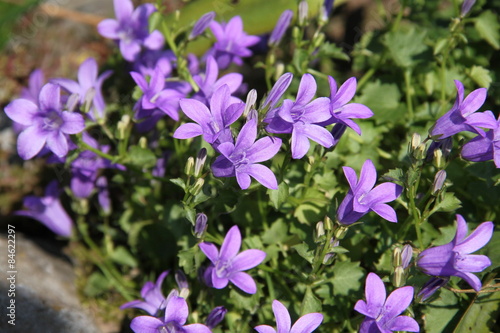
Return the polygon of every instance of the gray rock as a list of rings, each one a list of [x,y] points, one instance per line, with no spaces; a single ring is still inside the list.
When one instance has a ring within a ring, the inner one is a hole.
[[[89,315],[81,306],[78,299],[74,282],[75,277],[70,263],[45,251],[31,240],[24,237],[21,233],[17,232],[15,242],[16,249],[15,258],[15,273],[7,273],[13,269],[8,266],[8,242],[5,235],[0,235],[0,269],[2,276],[0,283],[0,301],[1,307],[0,332],[4,332],[83,333],[99,333],[100,331]],[[8,315],[11,310],[6,307],[15,299],[15,325],[8,324],[10,319]],[[15,276],[15,297],[12,293],[9,277]]]

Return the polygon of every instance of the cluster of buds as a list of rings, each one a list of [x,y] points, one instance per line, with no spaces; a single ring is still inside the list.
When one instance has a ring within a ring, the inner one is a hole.
[[[402,247],[398,247],[394,248],[393,253],[393,258],[392,263],[394,270],[392,277],[392,282],[395,287],[398,288],[405,285],[411,259],[413,254],[413,250],[411,245],[407,244]]]

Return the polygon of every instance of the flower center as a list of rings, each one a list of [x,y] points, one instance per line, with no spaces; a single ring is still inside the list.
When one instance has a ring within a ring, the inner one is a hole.
[[[290,111],[290,112],[292,119],[296,122],[300,120],[300,119],[303,115],[305,111],[304,108],[300,107],[295,108],[294,106]]]
[[[181,333],[185,332],[181,325],[174,321],[171,321],[160,327],[158,327],[159,332],[162,333]]]
[[[63,123],[63,119],[60,116],[58,112],[54,111],[49,111],[46,116],[43,117],[43,126],[42,124],[43,129],[53,131],[59,129]]]
[[[219,260],[216,264],[215,266],[215,270],[217,277],[222,278],[227,278],[231,275],[232,271],[232,262],[228,260]]]
[[[246,151],[241,151],[231,155],[231,160],[236,168],[242,165],[246,165],[250,163],[250,162],[246,155]]]

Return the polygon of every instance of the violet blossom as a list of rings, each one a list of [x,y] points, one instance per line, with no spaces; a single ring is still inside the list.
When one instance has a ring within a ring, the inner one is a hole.
[[[217,306],[211,311],[207,317],[206,322],[205,322],[208,328],[212,329],[216,327],[224,318],[227,312],[226,308],[222,306]]]
[[[78,96],[80,106],[83,106],[88,99],[92,101],[91,107],[88,114],[91,119],[102,118],[104,117],[105,104],[101,89],[103,82],[113,73],[110,70],[106,71],[102,74],[98,76],[98,66],[96,60],[93,58],[87,58],[80,66],[78,72],[78,82],[64,78],[51,79],[50,82],[57,84],[70,93]]]
[[[471,253],[476,251],[486,245],[492,237],[494,226],[492,222],[483,222],[467,237],[468,229],[466,221],[462,216],[457,214],[456,216],[457,226],[456,234],[453,240],[447,244],[430,248],[425,250],[420,253],[417,259],[417,267],[421,269],[426,274],[434,276],[443,277],[457,276],[465,280],[474,290],[479,291],[482,285],[480,279],[472,273],[482,271],[487,267],[491,265],[490,259],[484,255],[471,255]]]
[[[136,60],[141,51],[142,47],[151,50],[160,50],[165,42],[163,36],[157,29],[150,33],[148,23],[149,16],[156,10],[153,4],[144,4],[139,6],[134,10],[132,0],[113,0],[114,4],[115,14],[117,19],[106,19],[98,24],[97,29],[102,36],[118,41],[120,50],[123,56],[126,60],[131,62]]]
[[[204,140],[213,145],[215,149],[220,144],[224,142],[233,142],[232,135],[229,126],[233,123],[240,117],[244,110],[245,103],[237,103],[231,104],[230,88],[226,85],[222,85],[214,93],[210,100],[210,110],[206,105],[195,99],[181,99],[180,104],[181,108],[186,116],[193,120],[196,123],[189,123],[183,124],[174,132],[173,137],[179,139],[186,139],[202,135]]]
[[[45,146],[56,155],[60,157],[66,156],[69,150],[68,135],[80,133],[85,128],[83,116],[77,113],[62,110],[60,88],[57,84],[47,83],[41,90],[39,96],[39,105],[27,99],[17,99],[8,104],[5,108],[5,112],[10,119],[27,127],[19,134],[17,144],[18,154],[25,160],[30,159],[39,153]]]
[[[423,302],[430,298],[434,293],[449,282],[449,277],[440,278],[436,277],[431,277],[422,287],[417,296],[418,299]]]
[[[267,96],[263,105],[262,108],[267,108],[272,109],[277,104],[280,99],[284,94],[291,83],[293,79],[293,73],[286,73],[280,76],[280,77],[273,86],[273,87]]]
[[[430,129],[430,136],[435,140],[441,140],[454,135],[462,131],[469,131],[484,136],[484,132],[480,127],[492,129],[496,127],[497,123],[491,111],[479,112],[475,113],[483,104],[486,98],[487,90],[484,88],[480,88],[473,91],[464,99],[464,85],[459,81],[455,79],[455,83],[457,90],[457,95],[456,100],[453,106],[449,111],[436,121],[435,125]]]
[[[343,170],[349,184],[350,188],[346,196],[339,206],[337,213],[337,218],[340,223],[347,225],[354,223],[370,211],[374,212],[390,222],[397,222],[397,218],[396,213],[393,208],[385,203],[398,199],[403,189],[400,185],[388,182],[380,184],[374,188],[375,183],[377,179],[377,175],[375,167],[372,161],[367,159],[362,167],[359,179],[357,178],[356,173],[351,167],[343,167]]]
[[[387,333],[395,331],[400,331],[419,332],[420,328],[416,320],[408,316],[404,316],[400,315],[412,302],[414,290],[412,286],[407,286],[396,289],[386,298],[386,292],[384,284],[380,277],[374,273],[369,273],[366,280],[365,291],[366,301],[360,300],[356,303],[354,309],[358,312],[366,316],[359,329],[359,333]]]
[[[134,300],[126,303],[120,306],[120,309],[132,308],[136,308],[141,309],[149,313],[150,315],[155,316],[159,310],[165,309],[166,305],[166,299],[162,292],[162,285],[165,278],[168,275],[169,271],[163,271],[159,276],[155,283],[151,281],[146,282],[141,290],[141,297],[145,300]]]
[[[287,29],[288,28],[293,17],[293,11],[288,9],[283,12],[280,16],[269,38],[268,43],[269,46],[277,46],[280,42],[284,35]]]
[[[227,233],[222,243],[220,252],[214,244],[206,242],[200,243],[199,247],[212,263],[206,270],[204,275],[208,285],[217,289],[225,288],[230,282],[243,291],[250,294],[256,293],[257,287],[255,282],[250,275],[242,271],[258,266],[265,258],[267,254],[263,251],[255,249],[249,249],[239,253],[242,239],[238,226],[233,226]]]
[[[315,80],[311,74],[304,74],[302,78],[298,89],[296,101],[285,99],[279,108],[271,109],[267,114],[264,122],[268,123],[266,130],[272,133],[291,133],[291,144],[292,158],[299,159],[305,156],[310,147],[309,138],[326,148],[332,147],[334,141],[331,133],[318,123],[322,123],[331,118],[329,110],[329,100],[325,97],[321,97],[311,101],[314,97],[317,87]]]
[[[266,325],[260,325],[253,328],[260,333],[311,333],[320,325],[323,320],[323,315],[320,313],[309,313],[301,317],[295,322],[293,326],[291,324],[291,319],[289,313],[287,309],[282,303],[277,300],[273,300],[272,307],[273,311],[276,321],[277,326],[277,330],[270,326]]]
[[[215,58],[221,69],[225,69],[233,62],[241,66],[243,63],[241,58],[246,57],[250,57],[253,53],[248,48],[258,43],[260,38],[256,36],[247,35],[243,30],[243,22],[240,16],[235,16],[226,24],[221,24],[215,21],[211,22],[210,27],[216,39],[216,41],[209,53]]]
[[[241,85],[244,77],[239,73],[230,73],[218,78],[219,72],[218,64],[212,56],[208,56],[206,62],[206,69],[204,74],[195,75],[193,78],[200,89],[198,93],[192,97],[199,100],[208,106],[209,102],[215,91],[223,85],[227,85],[231,94],[235,93]],[[230,104],[241,102],[241,100],[232,96],[230,98]]]
[[[216,147],[221,154],[212,165],[212,171],[215,177],[232,177],[236,176],[237,181],[241,189],[247,189],[250,185],[252,177],[269,189],[278,189],[277,181],[275,176],[269,168],[258,163],[271,159],[279,150],[281,146],[281,139],[272,137],[265,137],[255,141],[257,137],[257,119],[250,119],[242,128],[236,140],[235,145],[231,142],[225,142]]]
[[[72,232],[73,224],[71,219],[64,209],[59,199],[60,192],[56,181],[54,180],[45,188],[45,196],[42,197],[30,196],[25,197],[23,203],[28,210],[17,211],[16,215],[26,216],[34,219],[40,222],[56,234],[66,237],[70,237]]]
[[[483,136],[479,135],[474,138],[465,144],[462,149],[461,154],[462,158],[467,160],[476,162],[483,161],[493,160],[497,168],[500,168],[500,116],[497,121],[497,127],[489,131]]]
[[[141,73],[143,77],[149,76],[149,77],[153,76],[156,71],[159,70],[163,73],[165,77],[169,77],[172,74],[173,64],[176,60],[175,54],[170,50],[163,50],[145,50],[140,56],[138,60],[134,62],[133,67],[133,71]]]
[[[167,332],[172,333],[176,332],[191,333],[210,333],[211,331],[208,327],[202,324],[195,324],[185,325],[189,314],[189,311],[187,303],[185,299],[178,296],[177,292],[174,290],[168,297],[166,301],[165,314],[163,318],[158,318],[150,316],[140,316],[133,319],[130,326],[133,331],[137,333],[162,333]]]

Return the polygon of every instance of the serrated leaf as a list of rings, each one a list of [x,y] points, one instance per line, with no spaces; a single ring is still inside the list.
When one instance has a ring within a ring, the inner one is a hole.
[[[288,185],[284,182],[281,182],[279,185],[277,190],[272,190],[270,189],[267,191],[269,195],[270,201],[273,207],[277,210],[279,209],[281,205],[285,202],[289,194],[289,189]]]
[[[403,182],[404,180],[404,174],[402,170],[403,169],[397,168],[395,169],[391,169],[387,172],[384,174],[383,174],[381,178],[387,181],[391,181],[390,182],[394,181],[398,181]]]
[[[354,100],[356,101],[354,102],[363,104],[370,108],[374,113],[374,118],[378,123],[387,122],[394,122],[405,117],[405,113],[398,109],[400,102],[401,94],[396,84],[392,83],[381,83],[379,80],[374,82],[367,83],[360,97]],[[363,137],[367,134],[363,133]]]
[[[294,248],[300,256],[312,264],[314,257],[314,252],[311,250],[309,250],[309,246],[304,242],[303,243],[296,245],[295,245],[291,248]]]
[[[333,267],[333,271],[334,275],[331,280],[334,287],[334,295],[348,295],[351,290],[358,290],[361,285],[361,279],[365,276],[363,269],[359,266],[360,262],[337,262]]]
[[[129,149],[129,153],[128,162],[136,166],[143,168],[147,168],[155,166],[156,162],[156,157],[152,151],[148,149],[143,148],[139,146],[131,146]]]
[[[498,318],[500,307],[500,292],[493,293],[481,294],[476,298],[463,315],[454,332],[455,333],[468,333],[472,332],[477,333],[487,333],[492,331],[491,320],[493,318]]]
[[[399,29],[395,31],[390,32],[385,36],[384,43],[389,51],[394,61],[398,66],[406,68],[411,67],[417,64],[419,60],[415,59],[418,55],[426,51],[427,47],[424,41],[426,34],[426,30],[418,31],[413,27],[408,30]]]
[[[450,192],[446,192],[448,193],[445,193],[442,200],[433,208],[433,212],[439,211],[446,212],[453,212],[459,208],[461,207],[461,201],[457,198],[456,198],[454,194]]]
[[[500,47],[500,24],[497,15],[488,9],[487,11],[483,12],[480,16],[475,19],[475,27],[481,37],[489,43],[494,49],[498,50]]]
[[[469,77],[471,77],[480,87],[489,88],[492,81],[491,74],[490,76],[490,71],[480,66],[473,66],[467,73]]]
[[[315,312],[321,312],[322,308],[322,303],[314,294],[311,288],[309,287],[308,287],[304,296],[304,298],[301,305],[301,311],[300,309],[301,315],[303,315]]]

